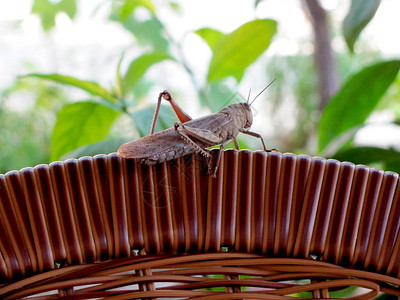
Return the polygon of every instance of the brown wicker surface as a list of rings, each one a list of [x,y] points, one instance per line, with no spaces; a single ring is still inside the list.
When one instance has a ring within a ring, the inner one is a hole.
[[[400,191],[398,174],[317,157],[289,154],[225,150],[216,179],[207,175],[200,157],[194,155],[158,165],[144,166],[132,160],[120,159],[114,154],[74,159],[10,172],[0,178],[0,298],[13,299],[55,290],[55,294],[38,296],[32,299],[53,299],[63,295],[70,300],[105,297],[112,299],[142,299],[196,297],[200,299],[277,299],[304,291],[312,291],[315,298],[328,298],[328,290],[352,286],[364,287],[367,291],[357,299],[366,299],[376,296],[379,291],[400,295]]]

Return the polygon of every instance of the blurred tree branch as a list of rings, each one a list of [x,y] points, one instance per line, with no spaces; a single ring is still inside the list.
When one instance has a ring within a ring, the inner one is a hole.
[[[320,99],[320,110],[322,111],[328,102],[330,98],[336,91],[338,87],[338,77],[334,54],[331,44],[331,34],[330,32],[328,16],[326,12],[321,6],[317,0],[303,0],[305,13],[309,19],[312,25],[314,33],[315,45],[314,44],[315,50],[314,55],[318,77],[318,87]]]

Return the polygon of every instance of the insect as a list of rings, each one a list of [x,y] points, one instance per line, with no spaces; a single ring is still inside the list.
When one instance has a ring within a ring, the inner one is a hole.
[[[252,112],[250,106],[255,100],[273,81],[269,85],[260,92],[251,103],[247,102],[242,102],[229,105],[217,112],[197,119],[193,119],[183,111],[173,99],[168,91],[164,91],[159,94],[157,106],[151,124],[150,135],[143,137],[131,142],[126,143],[120,146],[117,152],[119,157],[137,159],[144,163],[149,165],[159,163],[181,157],[187,154],[194,153],[199,153],[205,157],[208,163],[209,172],[211,167],[211,157],[206,148],[216,145],[220,145],[220,151],[217,157],[213,174],[215,178],[220,161],[223,148],[233,141],[236,149],[240,149],[236,138],[240,132],[259,138],[265,151],[270,152],[266,147],[263,139],[260,134],[249,131],[253,121]],[[166,100],[170,103],[180,122],[176,122],[173,127],[156,133],[154,131],[157,120],[162,99]]]

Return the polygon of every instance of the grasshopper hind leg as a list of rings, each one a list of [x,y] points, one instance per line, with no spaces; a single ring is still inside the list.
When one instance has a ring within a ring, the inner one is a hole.
[[[192,120],[192,119],[188,114],[184,112],[174,100],[171,95],[168,91],[165,90],[159,94],[158,99],[157,105],[155,110],[151,124],[150,133],[150,135],[154,133],[155,127],[158,117],[162,99],[163,99],[169,102],[178,118],[182,123]]]
[[[208,153],[209,152],[198,145],[188,136],[184,130],[180,129],[179,123],[176,123],[175,125],[176,131],[180,134],[182,138],[186,143],[190,145],[190,146],[194,151],[192,152],[199,153],[203,156],[206,161],[207,166],[208,170],[208,173],[210,173],[211,167],[211,155]]]

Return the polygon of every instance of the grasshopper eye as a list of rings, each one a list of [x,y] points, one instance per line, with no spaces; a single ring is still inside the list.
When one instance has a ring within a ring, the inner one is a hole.
[[[245,129],[249,129],[251,126],[253,122],[253,118],[251,109],[250,109],[246,111],[246,121],[244,127]]]

